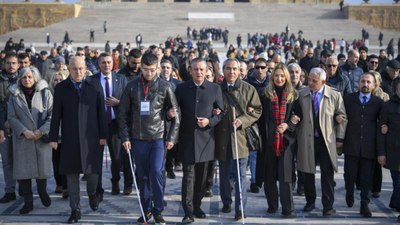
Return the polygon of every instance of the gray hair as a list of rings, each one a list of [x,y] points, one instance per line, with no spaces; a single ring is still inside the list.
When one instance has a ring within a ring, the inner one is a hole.
[[[239,67],[240,67],[240,63],[238,59],[234,58],[229,58],[225,60],[223,64],[223,67],[222,68],[224,69],[227,63],[230,62],[236,62],[238,66]]]
[[[325,70],[321,69],[323,68],[317,67],[313,67],[315,68],[312,68],[309,74],[317,74],[321,80],[326,80],[326,74]]]
[[[295,69],[301,71],[301,68],[299,64],[295,63],[291,63],[288,65],[288,69],[291,70]]]
[[[36,84],[40,79],[41,81],[41,76],[39,71],[36,67],[32,66],[28,66],[30,67],[25,67],[20,70],[18,74],[18,80],[22,79],[27,73],[27,72],[31,71],[32,73],[33,78]]]

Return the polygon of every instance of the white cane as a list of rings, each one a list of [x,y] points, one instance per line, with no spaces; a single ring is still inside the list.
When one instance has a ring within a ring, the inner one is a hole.
[[[137,185],[135,173],[135,169],[133,169],[137,167],[135,165],[132,161],[130,150],[131,149],[127,150],[129,157],[130,166],[133,178],[133,180],[135,187],[141,212],[141,214],[144,220],[144,224],[147,225],[147,219],[144,213],[140,197],[139,190],[138,186]]]
[[[244,211],[243,205],[242,188],[240,176],[239,161],[238,145],[237,136],[236,126],[234,124],[234,134],[235,148],[236,162],[237,170],[237,174],[239,190],[240,202],[241,210],[242,224],[245,224]],[[236,117],[235,108],[233,105],[232,109],[233,113],[233,120],[235,123]]]

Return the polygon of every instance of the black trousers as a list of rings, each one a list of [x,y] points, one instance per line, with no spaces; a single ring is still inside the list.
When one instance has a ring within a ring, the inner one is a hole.
[[[344,172],[345,187],[348,195],[354,195],[354,186],[358,176],[359,176],[361,192],[360,194],[361,200],[361,205],[367,205],[370,201],[369,196],[369,192],[371,191],[373,179],[374,168],[376,159],[368,159],[349,155],[345,155]]]
[[[202,163],[189,164],[183,163],[182,167],[183,167],[182,191],[182,205],[186,216],[192,216],[194,211],[200,209],[201,205],[201,201],[204,196],[205,192],[206,176],[207,174],[208,162],[200,162]]]
[[[123,148],[122,150],[122,145],[121,141],[118,137],[118,124],[116,118],[110,123],[108,125],[108,132],[107,143],[110,155],[111,161],[111,176],[112,174],[111,181],[113,185],[118,185],[120,178],[121,167],[123,164],[124,181],[125,187],[132,187],[133,181],[131,170],[130,171],[129,156]],[[99,174],[99,178],[97,186],[96,193],[100,194],[104,193],[102,186],[102,172],[103,162],[98,166],[102,166]],[[104,146],[102,146],[102,151],[104,154]]]
[[[372,192],[381,192],[382,182],[382,166],[375,160],[374,172],[372,188]]]
[[[166,157],[165,170],[168,172],[172,172],[174,168],[174,166],[178,163],[177,156],[177,145],[173,145],[175,146],[170,150],[167,151]]]
[[[54,176],[56,183],[57,186],[62,186],[64,191],[65,190],[67,189],[67,182],[66,175],[62,175],[59,173],[60,159],[61,154],[60,151],[62,143],[59,143],[58,146],[57,150],[53,150],[52,153],[52,158],[53,166]]]
[[[25,179],[21,180],[18,180],[19,185],[22,195],[24,199],[24,203],[26,204],[28,203],[29,204],[33,203],[32,183],[32,179]],[[36,179],[37,186],[37,190],[40,196],[41,195],[46,195],[47,193],[46,187],[47,185],[47,179]]]
[[[329,154],[328,150],[322,137],[315,137],[314,142],[315,163],[319,162],[321,173],[321,183],[322,199],[322,203],[324,210],[329,210],[333,208],[334,198],[334,171],[332,163]],[[307,203],[315,203],[316,197],[315,178],[315,174],[303,173],[304,177],[304,191]]]
[[[292,189],[292,182],[285,182],[285,178],[284,153],[280,156],[276,158],[276,163],[275,161],[276,170],[277,174],[269,174],[272,172],[266,171],[266,174],[264,184],[264,188],[269,208],[274,209],[278,209],[278,197],[282,206],[282,212],[286,213],[294,211],[294,207]],[[279,191],[278,193],[277,181],[279,181]]]
[[[211,190],[214,184],[214,175],[216,172],[216,160],[215,160],[208,162],[207,172],[206,181],[206,190]]]

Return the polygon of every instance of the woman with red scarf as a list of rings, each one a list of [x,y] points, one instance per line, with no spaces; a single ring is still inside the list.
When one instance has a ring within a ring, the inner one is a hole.
[[[276,66],[270,77],[269,83],[265,89],[261,90],[260,95],[263,108],[263,112],[259,122],[260,126],[260,132],[263,138],[263,146],[260,159],[257,163],[263,174],[257,174],[257,177],[264,182],[264,189],[268,204],[268,213],[273,214],[278,210],[278,198],[280,198],[282,209],[282,216],[286,218],[295,218],[295,213],[292,192],[292,171],[293,147],[296,137],[295,129],[301,118],[301,110],[298,101],[298,95],[290,80],[290,75],[285,64],[281,63]],[[279,181],[279,193],[277,186],[277,181]]]

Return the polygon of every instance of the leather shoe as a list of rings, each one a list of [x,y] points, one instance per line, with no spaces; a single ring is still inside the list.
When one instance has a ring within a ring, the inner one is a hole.
[[[123,191],[123,194],[126,195],[130,195],[132,192],[132,187],[125,187]]]
[[[295,218],[296,216],[295,212],[292,210],[290,211],[283,211],[282,213],[282,217],[285,218],[289,219],[291,218]]]
[[[40,199],[42,203],[45,207],[49,207],[51,204],[51,200],[48,194],[46,193],[42,194],[39,194]]]
[[[213,197],[213,194],[212,189],[207,189],[205,192],[205,196],[203,197]]]
[[[222,210],[223,213],[230,213],[231,211],[231,206],[228,204],[224,204]]]
[[[372,217],[372,214],[368,206],[369,205],[363,205],[365,206],[361,206],[360,210],[360,214],[364,217],[368,218]]]
[[[99,204],[97,195],[92,195],[90,196],[89,197],[89,202],[90,208],[94,211],[96,211],[98,208]]]
[[[62,198],[65,199],[69,197],[69,194],[68,190],[64,189],[62,193]]]
[[[267,213],[272,214],[274,214],[278,211],[276,210],[278,209],[274,208],[269,207],[267,210]]]
[[[240,210],[236,212],[234,218],[237,222],[238,221],[242,219],[242,217],[243,219],[242,214]],[[244,218],[246,218],[246,216],[247,215],[243,214]]]
[[[379,198],[380,196],[380,192],[373,192],[372,195],[373,198]]]
[[[193,216],[185,216],[182,220],[182,224],[189,224],[194,222],[194,220]]]
[[[19,212],[20,212],[21,215],[26,214],[33,210],[33,202],[29,202],[31,203],[25,203],[22,208],[21,208]]]
[[[250,188],[250,192],[253,193],[259,193],[259,188],[255,183],[251,183]]]
[[[69,225],[70,224],[77,223],[80,218],[81,220],[81,214],[80,210],[73,210],[68,220]]]
[[[303,212],[311,212],[314,208],[315,210],[315,203],[306,203],[306,204],[303,209]]]
[[[175,179],[176,177],[175,173],[172,171],[168,171],[167,173],[167,177],[170,179]]]
[[[13,193],[7,193],[0,199],[0,203],[8,203],[12,201],[16,200],[16,195],[13,191]]]
[[[399,212],[400,212],[400,208],[399,208],[396,206],[391,202],[390,202],[389,206],[390,208],[395,210]]]
[[[354,195],[346,193],[346,203],[348,207],[353,207],[354,203]]]
[[[323,216],[331,216],[335,214],[336,214],[336,210],[333,208],[329,209],[324,209],[323,212]]]
[[[120,193],[120,188],[118,184],[112,184],[112,189],[111,194],[114,195],[119,195]]]
[[[203,219],[206,218],[206,214],[202,211],[203,210],[199,208],[199,209],[194,210],[194,216],[197,218]]]

